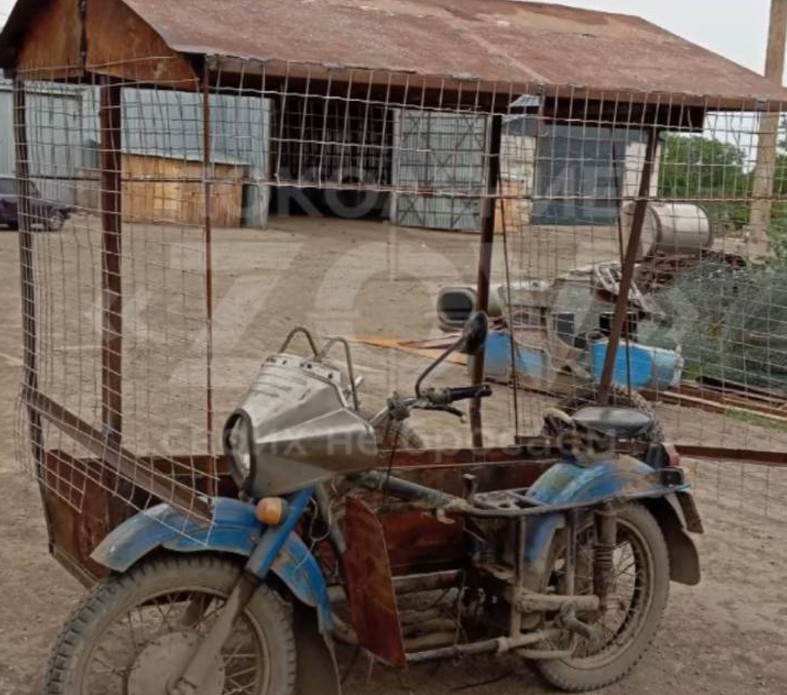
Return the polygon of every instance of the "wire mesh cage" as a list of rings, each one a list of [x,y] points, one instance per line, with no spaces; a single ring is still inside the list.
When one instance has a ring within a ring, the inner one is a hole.
[[[524,444],[541,434],[541,412],[557,403],[570,410],[602,396],[654,410],[667,436],[691,454],[741,459],[695,469],[699,486],[778,515],[787,480],[776,464],[787,442],[787,371],[785,367],[786,130],[778,103],[685,98],[625,90],[596,93],[531,84],[424,78],[408,73],[206,57],[201,76],[166,68],[168,59],[138,56],[99,66],[76,79],[66,66],[34,66],[16,71],[15,111],[26,367],[19,412],[19,456],[40,480],[45,497],[61,499],[75,513],[97,519],[90,541],[101,540],[109,525],[159,499],[196,516],[207,514],[204,497],[228,488],[220,442],[221,425],[263,356],[238,342],[276,287],[275,271],[292,260],[292,247],[279,235],[258,256],[260,236],[288,215],[287,230],[314,216],[339,220],[348,229],[369,221],[431,234],[437,277],[419,277],[433,303],[441,288],[444,260],[434,248],[461,244],[467,265],[454,274],[468,282],[478,257],[492,299],[472,298],[497,316],[481,375],[500,384],[493,428],[496,445]],[[334,282],[296,267],[304,281],[336,292],[321,304],[295,305],[269,319],[263,329],[284,329],[329,307],[355,315],[342,270]],[[412,307],[430,326],[409,351],[430,349],[441,336],[433,305]],[[356,267],[378,262],[348,253]],[[480,249],[474,236],[437,234],[482,231]],[[371,332],[351,319],[349,329]]]

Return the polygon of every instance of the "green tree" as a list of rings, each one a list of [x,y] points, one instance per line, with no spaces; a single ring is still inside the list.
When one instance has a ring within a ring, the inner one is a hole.
[[[771,220],[769,234],[771,247],[776,259],[782,263],[787,263],[787,154],[777,154],[774,178],[774,200],[771,212]]]
[[[698,201],[706,207],[713,218],[725,226],[740,229],[748,223],[749,215],[748,197],[751,183],[750,176],[745,170],[745,154],[733,144],[706,137],[668,134],[662,149],[659,177],[659,190],[662,197],[675,200]]]

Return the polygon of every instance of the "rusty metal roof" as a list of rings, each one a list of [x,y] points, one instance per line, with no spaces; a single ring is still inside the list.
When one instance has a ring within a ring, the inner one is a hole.
[[[707,98],[737,109],[761,100],[787,102],[787,91],[751,71],[637,17],[577,9],[559,5],[501,0],[176,0],[119,0],[133,10],[177,52],[308,64],[330,68],[342,67],[403,72],[428,77],[457,77],[493,82],[579,88],[593,93],[640,92]],[[13,23],[19,10],[40,5],[42,0],[21,0],[8,23]],[[5,31],[0,38],[0,50],[9,38]]]

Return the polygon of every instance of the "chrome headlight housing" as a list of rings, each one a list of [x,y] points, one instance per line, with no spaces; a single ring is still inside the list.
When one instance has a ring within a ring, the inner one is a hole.
[[[372,426],[349,407],[343,394],[341,372],[324,363],[280,353],[266,360],[253,383],[235,410],[226,421],[223,434],[224,451],[229,461],[233,479],[240,490],[252,499],[285,495],[340,475],[376,467],[378,463],[376,437]]]
[[[256,463],[254,455],[254,430],[252,422],[248,414],[242,410],[237,410],[230,415],[225,425],[223,433],[223,442],[225,455],[229,458],[231,474],[234,482],[241,491],[248,492],[256,473]]]

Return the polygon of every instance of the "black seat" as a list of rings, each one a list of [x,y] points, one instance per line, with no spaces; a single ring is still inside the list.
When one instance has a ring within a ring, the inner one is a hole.
[[[631,439],[647,435],[653,428],[655,423],[651,416],[638,410],[630,408],[593,406],[580,409],[572,417],[573,421],[581,428],[618,439]]]

